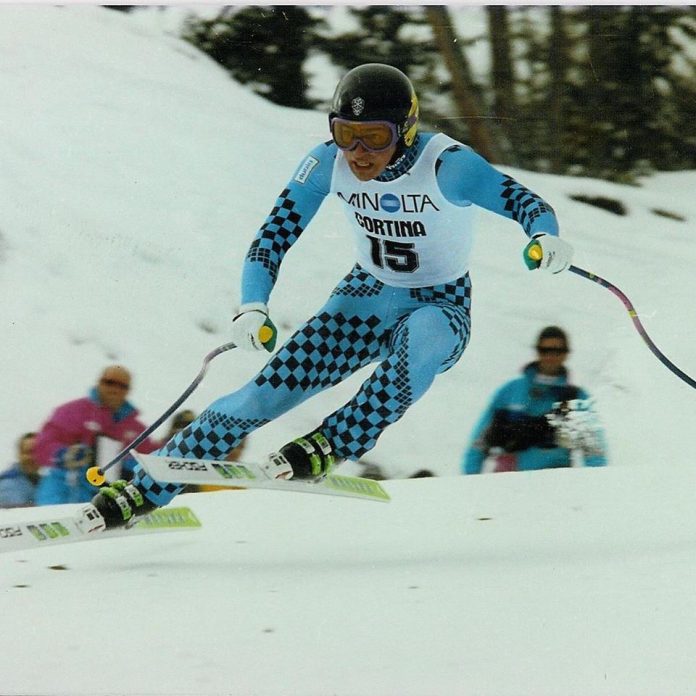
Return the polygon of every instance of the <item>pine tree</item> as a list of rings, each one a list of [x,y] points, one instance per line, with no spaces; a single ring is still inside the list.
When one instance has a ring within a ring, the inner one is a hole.
[[[509,9],[502,5],[492,5],[486,7],[491,51],[491,87],[493,103],[493,115],[497,128],[497,132],[503,136],[499,138],[499,146],[506,162],[515,165],[519,164],[516,154],[516,139],[514,135],[514,123],[517,113],[515,74],[512,57],[511,37],[509,22]]]
[[[678,32],[696,34],[696,23],[689,13],[673,7],[631,7],[594,6],[590,7],[552,7],[548,9],[548,33],[522,9],[517,14],[513,36],[525,44],[523,64],[518,71],[525,76],[518,81],[517,138],[522,165],[543,171],[589,175],[616,180],[635,181],[636,176],[657,169],[693,166],[696,129],[693,118],[693,99],[695,90],[692,71],[675,71],[675,56],[683,63],[689,60],[675,37]]]
[[[646,6],[624,7],[595,7],[585,9],[588,51],[583,89],[585,107],[584,122],[587,144],[587,159],[583,164],[588,173],[607,178],[628,178],[660,168],[670,168],[683,159],[680,150],[682,120],[674,102],[676,82],[671,59],[677,49],[671,32],[681,13],[677,8]]]
[[[350,8],[350,14],[359,23],[356,29],[320,37],[315,43],[315,48],[329,56],[332,62],[346,71],[360,64],[372,62],[386,63],[399,69],[410,77],[419,96],[421,120],[426,127],[437,128],[441,125],[435,104],[447,87],[440,82],[436,74],[440,54],[428,32],[419,31],[427,22],[423,8],[416,7],[367,6],[358,8]]]
[[[444,62],[450,74],[457,116],[467,120],[470,143],[481,155],[490,161],[496,163],[501,161],[500,149],[483,112],[481,102],[474,88],[474,83],[468,61],[464,52],[458,45],[457,37],[446,6],[427,6],[427,15]]]
[[[419,72],[418,68],[432,60],[432,55],[435,49],[432,43],[424,42],[408,34],[408,27],[426,24],[421,8],[397,8],[389,6],[367,6],[359,8],[350,8],[350,14],[360,23],[357,30],[337,34],[321,42],[320,49],[328,54],[333,62],[347,70],[363,63],[376,62],[390,64],[408,74]]]
[[[447,49],[456,44],[457,56],[450,51],[447,65],[435,42],[442,41],[427,18],[442,11],[436,7],[371,5],[346,9],[358,25],[351,31],[334,30],[322,17],[331,17],[332,8],[292,6],[226,6],[214,21],[191,20],[185,36],[226,68],[234,78],[275,103],[302,108],[327,108],[307,98],[308,85],[304,67],[309,55],[323,54],[344,72],[366,61],[392,64],[410,77],[419,95],[423,128],[443,131],[485,152],[489,157],[532,169],[632,181],[644,171],[696,167],[696,62],[687,52],[696,39],[696,17],[691,9],[672,6],[573,6],[488,8],[488,31],[465,40],[453,33],[451,16],[440,20],[448,25]],[[492,70],[488,81],[479,85],[466,65],[468,47],[485,39],[490,42]],[[475,129],[484,126],[496,155],[491,156]],[[463,88],[470,106],[460,109]]]
[[[227,7],[213,20],[192,19],[187,22],[184,37],[226,68],[236,80],[243,84],[251,86],[255,92],[280,105],[302,108],[312,108],[315,104],[306,97],[307,79],[303,66],[312,45],[313,32],[322,24],[322,20],[314,18],[303,6],[254,6],[241,9]]]

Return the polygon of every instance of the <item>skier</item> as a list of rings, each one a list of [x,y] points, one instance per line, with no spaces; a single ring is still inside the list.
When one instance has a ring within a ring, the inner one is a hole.
[[[541,269],[555,274],[565,270],[571,262],[572,247],[558,237],[558,223],[550,205],[509,176],[498,171],[468,147],[444,134],[419,133],[418,101],[410,80],[394,66],[363,64],[348,72],[337,85],[329,118],[331,140],[315,147],[302,161],[253,240],[243,266],[240,309],[232,324],[232,339],[241,349],[273,351],[277,333],[267,306],[285,254],[302,233],[328,195],[335,194],[343,204],[354,236],[357,263],[332,292],[325,305],[296,331],[247,385],[211,404],[197,419],[163,446],[156,454],[186,458],[223,459],[245,436],[319,392],[342,381],[367,364],[379,363],[351,400],[326,417],[314,431],[281,447],[264,463],[271,476],[315,480],[324,477],[342,459],[356,460],[373,448],[384,429],[401,418],[409,407],[427,391],[436,376],[455,365],[469,342],[471,291],[469,269],[475,205],[516,221],[542,250]],[[170,502],[184,486],[159,483],[137,467],[133,480],[103,487],[92,501],[110,528]]]

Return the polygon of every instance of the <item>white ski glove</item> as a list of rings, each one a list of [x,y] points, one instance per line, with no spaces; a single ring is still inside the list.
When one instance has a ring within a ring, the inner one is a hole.
[[[586,455],[594,456],[603,454],[603,450],[601,434],[601,425],[592,400],[575,399],[568,401],[553,403],[553,411],[544,417],[555,430],[555,442],[557,446],[570,449],[582,450]]]
[[[527,267],[531,270],[538,268],[556,274],[566,270],[571,265],[573,253],[573,247],[567,242],[555,236],[544,233],[537,233],[525,248],[523,254]]]
[[[233,319],[231,332],[233,341],[239,348],[250,351],[266,350],[271,353],[275,346],[277,335],[277,329],[268,316],[268,308],[263,302],[243,304],[239,309],[239,313]]]

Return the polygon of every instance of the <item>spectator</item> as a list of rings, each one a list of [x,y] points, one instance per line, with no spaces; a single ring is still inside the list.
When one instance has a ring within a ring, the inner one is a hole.
[[[20,437],[17,444],[18,461],[0,475],[0,508],[34,506],[35,491],[39,478],[38,465],[34,457],[34,447],[37,433],[29,432]]]
[[[161,440],[158,446],[163,446],[166,442],[196,419],[196,415],[194,411],[186,409],[174,414],[169,430],[165,437]]]
[[[88,502],[98,490],[85,479],[85,472],[95,461],[98,441],[101,436],[117,441],[123,449],[146,428],[138,418],[138,412],[127,399],[131,384],[131,374],[123,366],[111,365],[104,370],[97,383],[86,397],[71,401],[58,407],[43,426],[37,437],[35,448],[35,455],[41,468],[41,478],[36,491],[36,505]],[[137,449],[145,453],[155,450],[157,444],[147,438]],[[123,464],[126,479],[133,464],[132,457]]]
[[[196,416],[195,412],[189,409],[185,409],[174,414],[168,431],[164,438],[158,442],[158,447],[162,447],[171,438],[186,427],[195,420]],[[191,493],[200,491],[202,487],[195,485],[189,484],[185,487],[183,492]]]
[[[567,414],[579,405],[577,400],[588,400],[588,394],[582,389],[569,383],[567,370],[564,365],[570,350],[568,338],[563,330],[553,325],[543,329],[538,337],[536,346],[538,360],[527,365],[523,370],[523,376],[504,384],[496,393],[473,432],[472,442],[462,461],[462,472],[468,474],[482,473],[487,457],[492,457],[493,471],[534,470],[538,469],[568,467],[572,465],[571,450],[582,452],[585,466],[602,466],[606,464],[604,436],[595,418],[572,418],[589,412],[575,411],[569,419]],[[573,438],[569,437],[569,424],[573,425]],[[551,425],[550,420],[559,426],[558,430]]]

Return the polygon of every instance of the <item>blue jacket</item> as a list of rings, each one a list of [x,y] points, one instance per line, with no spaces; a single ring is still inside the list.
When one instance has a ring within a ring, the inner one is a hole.
[[[553,433],[546,425],[543,416],[552,411],[554,402],[569,398],[588,399],[587,391],[569,384],[566,370],[555,378],[539,375],[537,363],[531,363],[524,368],[522,377],[509,381],[498,390],[473,431],[470,445],[464,456],[461,466],[462,473],[471,474],[481,473],[486,458],[491,451],[490,438],[494,422],[519,423],[522,431],[526,428],[530,440],[547,441],[533,444],[549,444],[552,440]],[[519,450],[514,447],[505,449],[509,454],[502,455],[507,463],[503,468],[510,470],[531,470],[567,467],[571,466],[571,450],[563,448],[550,446],[541,447],[519,442]],[[604,436],[600,431],[596,436],[600,439],[603,453],[584,456],[584,465],[589,466],[606,466]],[[536,431],[529,436],[530,429]]]
[[[35,495],[36,485],[21,469],[19,463],[15,463],[10,469],[0,474],[0,508],[5,508],[25,506],[33,506],[35,501]]]
[[[47,505],[89,502],[98,491],[96,487],[91,485],[86,478],[87,466],[72,470],[66,470],[61,467],[41,467],[41,478],[36,490],[35,501],[38,506]]]

